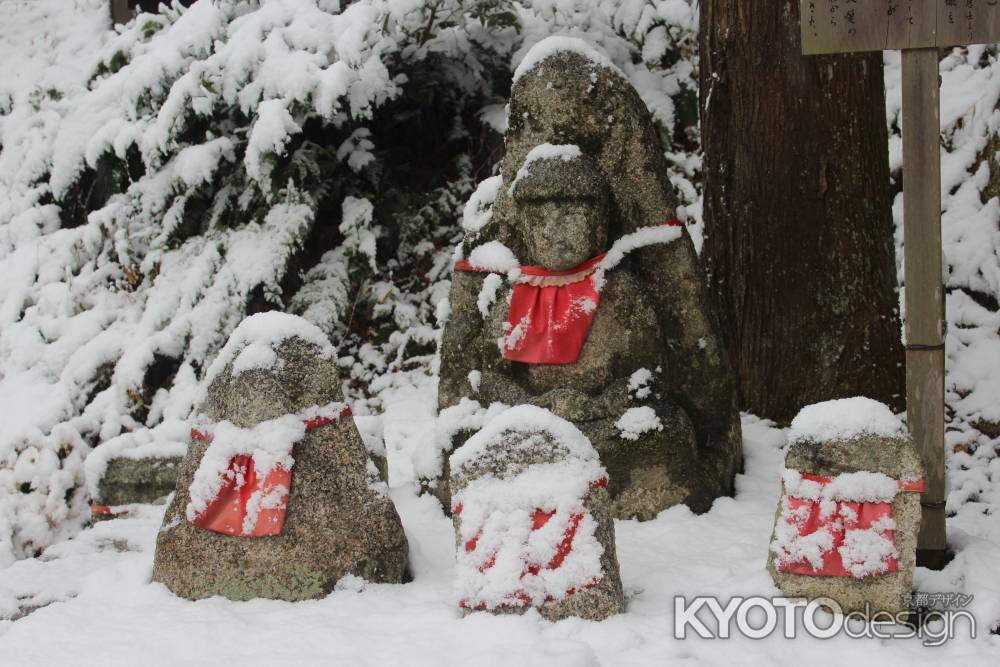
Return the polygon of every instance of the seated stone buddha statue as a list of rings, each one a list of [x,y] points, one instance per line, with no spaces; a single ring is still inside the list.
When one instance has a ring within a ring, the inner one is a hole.
[[[483,404],[536,404],[573,423],[590,439],[607,468],[614,513],[620,517],[654,518],[660,510],[685,501],[694,490],[696,438],[691,419],[665,389],[669,384],[665,336],[648,286],[630,267],[629,251],[644,244],[669,242],[680,236],[679,223],[641,230],[622,239],[608,239],[612,191],[596,163],[585,155],[568,151],[558,156],[527,160],[511,186],[511,224],[520,244],[516,267],[500,280],[483,281],[476,302],[489,308],[453,310],[443,341],[445,358],[451,345],[462,344],[462,354],[478,386],[469,386],[467,396]],[[484,254],[474,252],[456,267],[459,272],[489,274],[490,270],[475,263]]]

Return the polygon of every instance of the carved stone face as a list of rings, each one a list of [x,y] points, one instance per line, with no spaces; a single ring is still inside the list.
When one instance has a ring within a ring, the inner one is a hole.
[[[522,202],[524,217],[523,237],[530,260],[550,270],[561,271],[571,269],[604,251],[607,243],[607,209],[599,201],[587,199],[559,200]]]

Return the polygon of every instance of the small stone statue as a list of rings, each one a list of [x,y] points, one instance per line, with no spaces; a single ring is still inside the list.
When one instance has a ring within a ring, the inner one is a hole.
[[[157,539],[153,577],[181,597],[197,599],[219,595],[232,599],[272,598],[292,601],[323,597],[343,577],[351,574],[378,583],[401,583],[407,567],[408,547],[398,514],[388,494],[385,476],[366,447],[343,399],[335,352],[320,329],[294,316],[281,313],[262,313],[243,320],[206,374],[207,389],[187,454],[178,472],[177,487]]]
[[[902,422],[884,405],[866,397],[829,401],[804,408],[793,421],[782,481],[782,490],[767,566],[776,584],[785,596],[810,599],[829,598],[839,603],[842,612],[903,614],[907,609],[916,557],[916,542],[921,518],[920,495],[924,487],[924,469],[918,453]]]
[[[573,425],[540,408],[524,405],[509,409],[493,417],[485,427],[452,454],[453,519],[456,531],[456,567],[460,607],[467,613],[484,610],[494,613],[520,613],[535,607],[544,618],[555,621],[571,616],[600,621],[625,609],[607,488],[608,477],[588,439]]]

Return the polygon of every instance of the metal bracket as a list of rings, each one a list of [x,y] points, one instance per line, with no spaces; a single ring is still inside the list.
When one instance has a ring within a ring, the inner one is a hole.
[[[942,351],[946,348],[944,342],[932,345],[926,344],[908,344],[904,347],[906,351]]]

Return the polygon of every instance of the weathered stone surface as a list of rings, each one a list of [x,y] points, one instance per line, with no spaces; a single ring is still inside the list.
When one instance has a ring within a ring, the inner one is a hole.
[[[310,430],[293,447],[292,483],[283,531],[279,536],[249,538],[228,536],[197,528],[184,517],[193,476],[209,444],[194,440],[179,470],[176,492],[158,536],[153,576],[183,598],[196,599],[219,595],[232,599],[269,598],[296,600],[325,596],[344,575],[357,575],[374,582],[402,582],[407,564],[408,548],[399,517],[390,499],[374,485],[368,464],[369,457],[353,420],[347,416],[332,424]],[[212,381],[200,411],[212,421],[228,420],[244,428],[316,405],[343,400],[335,359],[323,359],[316,345],[291,337],[274,348],[283,365],[279,368],[246,370],[233,376],[231,363]]]
[[[152,503],[165,497],[174,491],[179,467],[182,461],[181,457],[155,457],[141,458],[115,457],[108,461],[107,468],[98,485],[98,494],[94,502],[100,505],[113,506],[137,503]]]
[[[906,611],[906,604],[911,592],[913,571],[916,563],[916,544],[921,514],[919,493],[903,492],[896,495],[892,503],[892,511],[896,526],[893,536],[898,554],[898,571],[860,578],[832,576],[808,576],[778,571],[775,552],[769,553],[768,568],[778,588],[788,597],[814,599],[824,597],[834,599],[845,611],[885,611],[894,614]],[[912,440],[907,436],[895,437],[864,434],[848,439],[839,439],[822,442],[799,441],[791,444],[786,456],[785,467],[792,470],[830,477],[845,473],[864,471],[882,473],[896,480],[924,478],[924,468]],[[776,528],[785,494],[783,489],[776,516]]]
[[[164,457],[130,458],[122,456],[111,458],[107,463],[107,467],[98,484],[98,492],[93,501],[94,506],[112,507],[140,503],[153,503],[161,501],[175,489],[179,467],[183,459],[179,457]],[[100,521],[116,517],[114,513],[93,513],[91,521]]]
[[[696,511],[707,511],[715,497],[731,493],[734,475],[742,465],[740,425],[733,379],[726,354],[718,338],[716,318],[700,276],[693,246],[686,232],[677,241],[637,249],[608,274],[597,313],[578,362],[567,366],[531,365],[503,360],[497,344],[507,318],[510,284],[502,285],[486,318],[477,307],[485,278],[481,273],[455,272],[450,296],[451,314],[443,335],[438,408],[445,409],[467,396],[482,403],[531,404],[542,406],[573,422],[589,436],[610,471],[616,517],[651,518],[666,508],[683,501]],[[621,74],[574,52],[559,52],[542,60],[514,83],[501,179],[490,223],[466,236],[464,254],[489,241],[501,241],[522,263],[563,271],[603,252],[617,239],[640,228],[658,225],[674,216],[675,198],[654,126],[638,94]],[[642,405],[652,406],[664,427],[635,442],[622,439],[614,424],[627,409]],[[534,161],[518,175],[530,150],[545,143],[578,146],[583,154],[577,159],[548,158]],[[638,401],[626,388],[634,371],[659,369],[656,391]],[[481,371],[478,389],[469,385],[469,371]]]
[[[587,523],[580,523],[580,530],[569,541],[571,554],[576,550],[596,547],[600,552],[596,586],[580,581],[573,582],[571,591],[560,590],[543,601],[522,599],[520,604],[511,596],[507,603],[487,606],[493,614],[521,613],[534,606],[543,617],[553,621],[575,616],[591,620],[601,620],[624,611],[624,598],[616,552],[610,496],[602,481],[607,475],[586,437],[570,424],[543,410],[527,406],[519,406],[500,414],[477,435],[456,451],[461,453],[466,446],[476,448],[476,454],[457,466],[450,479],[454,502],[462,506],[453,513],[461,590],[468,590],[462,585],[463,567],[474,577],[488,576],[497,552],[478,554],[479,559],[467,562],[462,559],[468,550],[470,534],[478,540],[503,542],[502,536],[494,534],[483,536],[481,525],[467,527],[463,536],[463,522],[477,504],[485,504],[499,493],[510,504],[500,509],[501,513],[521,510],[527,522],[532,511],[554,512],[552,522],[575,513],[573,500],[583,499],[579,509],[593,520],[595,544],[583,533]],[[552,499],[543,506],[517,504],[525,495],[524,479],[518,478],[530,471],[534,482],[547,480],[544,491],[551,491]],[[544,570],[551,553],[546,552],[540,563],[523,562],[525,578],[533,576],[528,566]],[[577,498],[565,497],[565,486],[574,487],[574,480],[581,491]],[[475,604],[464,607],[467,614],[478,609]],[[526,585],[527,589],[537,595],[539,590]],[[568,557],[560,567],[570,567]],[[580,475],[578,480],[566,479],[576,474]],[[487,486],[476,486],[484,479]]]

